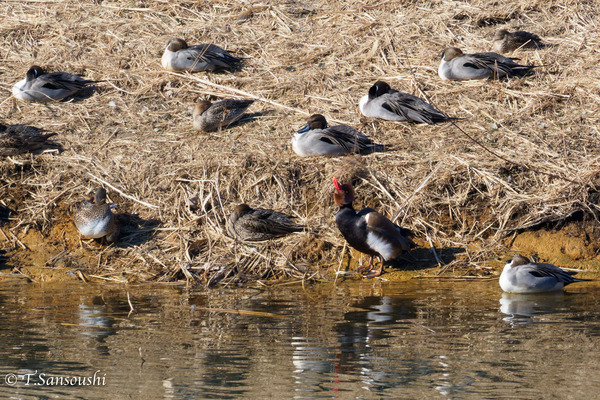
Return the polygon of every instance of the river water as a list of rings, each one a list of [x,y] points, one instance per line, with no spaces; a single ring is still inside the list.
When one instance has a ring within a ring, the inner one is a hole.
[[[445,281],[415,280],[396,284],[372,281],[306,285],[283,284],[268,288],[196,289],[167,285],[38,284],[10,281],[0,282],[0,398],[27,399],[50,398],[175,399],[294,399],[330,398],[351,399],[482,399],[508,398],[531,399],[592,399],[600,395],[600,289],[595,281],[570,285],[567,292],[542,295],[503,295],[496,281]]]

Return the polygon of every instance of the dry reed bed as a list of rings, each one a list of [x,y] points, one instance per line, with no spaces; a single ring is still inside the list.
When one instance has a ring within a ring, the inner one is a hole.
[[[7,0],[1,3],[0,88],[3,95],[0,114],[4,123],[26,123],[58,133],[63,152],[0,160],[0,201],[18,212],[0,235],[15,264],[31,262],[32,243],[25,242],[31,229],[42,233],[44,250],[54,265],[57,258],[105,279],[169,280],[197,275],[213,282],[234,271],[241,280],[266,275],[312,277],[323,266],[339,265],[344,242],[334,226],[331,177],[355,179],[359,204],[377,208],[413,230],[424,248],[434,243],[438,248],[477,248],[467,253],[472,264],[506,249],[500,240],[513,230],[547,219],[562,218],[579,209],[598,216],[599,149],[598,114],[600,80],[597,73],[600,5],[596,2],[571,1],[475,2],[434,1],[428,2],[243,2],[223,1],[51,2]],[[533,77],[501,82],[443,82],[436,76],[441,49],[453,44],[467,51],[491,50],[490,40],[498,26],[535,31],[552,46],[544,50],[515,53],[523,62],[540,65]],[[310,114],[318,112],[358,128],[378,141],[393,146],[393,151],[361,158],[301,159],[291,151],[290,138]],[[451,116],[463,118],[455,125],[422,126],[369,120],[360,116],[357,101],[377,78],[388,81],[393,87],[424,97]],[[105,80],[91,97],[79,102],[44,105],[17,103],[9,98],[12,85],[34,64]],[[308,233],[261,246],[237,245],[223,234],[225,218],[238,202],[289,212],[311,228]],[[124,232],[118,244],[105,250],[81,248],[69,217],[74,204],[102,183],[117,203]],[[247,59],[243,68],[235,73],[172,74],[160,69],[160,56],[169,38],[182,37],[190,43],[213,42]],[[251,108],[252,119],[209,136],[192,130],[190,108],[198,98],[260,98]]]

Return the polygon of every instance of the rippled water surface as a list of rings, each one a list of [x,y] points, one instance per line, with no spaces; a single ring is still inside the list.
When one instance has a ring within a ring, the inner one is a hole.
[[[595,282],[570,285],[568,293],[521,296],[501,294],[497,281],[461,282],[414,281],[392,284],[370,281],[306,286],[283,285],[268,289],[238,289],[188,290],[180,286],[126,286],[86,284],[37,284],[8,281],[0,282],[1,335],[0,358],[0,398],[97,398],[170,399],[226,398],[235,399],[296,398],[396,398],[400,399],[465,398],[550,398],[595,399],[600,389],[600,290]]]

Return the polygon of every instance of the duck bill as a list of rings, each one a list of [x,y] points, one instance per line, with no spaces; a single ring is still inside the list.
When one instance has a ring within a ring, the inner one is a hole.
[[[333,183],[336,189],[336,190],[341,191],[342,191],[341,185],[340,184],[334,176],[333,181]]]
[[[309,131],[310,129],[309,125],[307,124],[299,130],[298,129],[297,133],[304,133]]]

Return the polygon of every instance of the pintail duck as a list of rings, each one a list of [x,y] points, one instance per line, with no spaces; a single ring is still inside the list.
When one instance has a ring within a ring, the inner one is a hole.
[[[494,44],[494,49],[500,53],[512,52],[517,49],[523,48],[534,49],[540,49],[546,47],[538,35],[524,31],[511,32],[505,29],[496,30],[493,40]]]
[[[448,121],[448,117],[420,98],[415,96],[392,89],[386,82],[378,81],[369,89],[368,95],[362,97],[359,102],[359,106],[361,113],[367,117],[378,118],[391,121],[405,121],[430,124]]]
[[[225,50],[213,44],[202,44],[190,46],[182,39],[178,38],[169,40],[161,59],[162,67],[169,71],[175,72],[188,71],[192,72],[207,71],[213,71],[221,69],[233,69],[242,59],[231,55]]]
[[[254,209],[245,204],[237,205],[229,218],[227,226],[227,231],[230,236],[238,240],[251,242],[264,241],[281,237],[295,232],[299,232],[305,229],[304,225],[295,224],[287,215],[268,209]]]
[[[84,201],[79,204],[74,216],[74,221],[77,228],[82,235],[94,239],[105,237],[108,243],[115,241],[119,234],[119,228],[117,224],[116,219],[111,210],[117,206],[115,203],[109,204],[106,203],[106,190],[103,188],[98,188],[93,199]]]
[[[13,86],[12,93],[15,98],[25,101],[39,102],[44,103],[54,101],[60,101],[70,96],[75,94],[87,86],[101,81],[87,80],[79,76],[64,72],[60,72],[46,73],[40,66],[32,66],[28,71],[25,79],[18,82]]]
[[[56,133],[42,134],[34,127],[22,125],[6,125],[0,124],[0,156],[11,156],[34,151],[41,149],[49,138],[57,134]]]
[[[536,293],[560,290],[565,286],[575,282],[587,281],[583,279],[574,278],[571,273],[563,270],[555,265],[547,263],[535,263],[523,256],[517,254],[510,260],[506,264],[500,276],[499,283],[503,291],[511,293]]]
[[[348,154],[366,154],[383,151],[385,146],[374,143],[369,138],[353,128],[345,125],[328,126],[325,117],[319,114],[314,114],[308,118],[308,122],[302,129],[298,130],[292,139],[292,145],[294,152],[300,156],[340,156]]]
[[[205,100],[201,101],[195,105],[193,112],[193,125],[196,129],[207,132],[215,131],[224,126],[227,126],[240,119],[249,106],[255,101],[253,100],[242,100],[226,99],[215,103]]]
[[[334,201],[340,208],[335,218],[337,226],[349,245],[353,248],[372,257],[377,255],[382,260],[380,269],[372,272],[372,259],[366,277],[371,278],[381,275],[384,265],[391,265],[397,263],[400,255],[417,245],[407,236],[410,232],[393,223],[387,218],[371,208],[366,208],[358,212],[355,211],[352,204],[355,199],[354,189],[350,183],[340,184],[335,177],[333,181],[335,187],[334,196]]]
[[[438,70],[439,77],[444,80],[461,80],[484,79],[499,79],[515,77],[523,77],[530,73],[535,66],[531,65],[529,66],[521,65],[508,58],[496,53],[492,52],[465,54],[459,49],[455,47],[449,47],[444,50]]]

